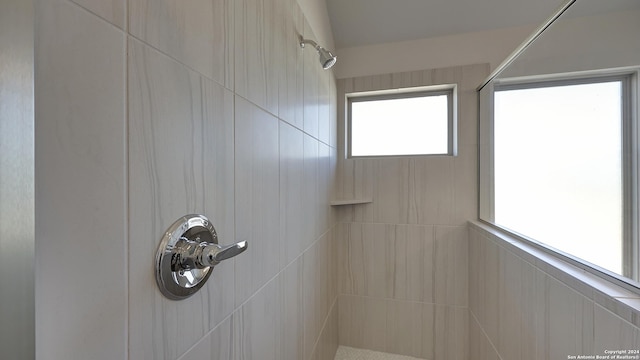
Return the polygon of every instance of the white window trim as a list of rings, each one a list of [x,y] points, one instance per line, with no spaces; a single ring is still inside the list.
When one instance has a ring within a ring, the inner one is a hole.
[[[521,241],[528,243],[549,254],[640,295],[640,281],[632,280],[630,276],[623,276],[551,247],[546,244],[513,231],[493,222],[494,206],[493,170],[494,96],[496,89],[513,88],[525,88],[529,85],[539,83],[549,86],[554,82],[566,84],[572,81],[587,83],[592,79],[613,80],[624,79],[623,86],[628,95],[623,111],[623,176],[624,230],[625,234],[623,242],[624,256],[623,263],[633,263],[633,268],[625,271],[640,278],[640,207],[640,137],[640,120],[639,116],[640,98],[640,66],[629,67],[538,76],[531,76],[503,79],[495,79],[484,84],[479,90],[487,89],[487,98],[478,97],[487,107],[480,115],[480,145],[483,143],[482,135],[483,121],[488,121],[487,131],[488,151],[488,159],[479,158],[480,176],[488,179],[489,187],[479,183],[479,217],[481,221]]]
[[[346,113],[346,133],[345,140],[346,158],[351,159],[384,158],[439,156],[457,156],[457,123],[458,113],[457,84],[443,84],[441,85],[425,86],[372,91],[357,92],[345,94]],[[412,154],[357,156],[352,156],[352,103],[362,101],[393,99],[397,99],[427,96],[437,96],[440,95],[448,95],[448,148],[447,153],[431,154]]]

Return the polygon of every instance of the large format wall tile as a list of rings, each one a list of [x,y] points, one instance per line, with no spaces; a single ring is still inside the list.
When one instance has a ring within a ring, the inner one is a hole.
[[[233,343],[233,316],[230,316],[222,322],[213,330],[209,333],[192,348],[182,356],[178,360],[234,360]]]
[[[234,65],[233,50],[233,3],[229,0],[129,0],[129,30],[130,34],[169,55],[209,78],[229,88],[233,88],[233,69]]]
[[[334,300],[331,296],[336,293],[330,290],[335,285],[333,280],[334,276],[335,268],[332,261],[333,257],[331,253],[333,240],[331,231],[329,231],[319,239],[304,253],[303,257],[304,311],[304,359],[310,359],[316,342],[321,333],[322,328],[326,317]]]
[[[466,360],[468,355],[468,326],[469,318],[468,309],[464,307],[441,305],[350,295],[339,295],[339,344],[347,346],[374,350],[427,359],[455,359]]]
[[[534,265],[505,247],[502,240],[471,227],[469,241],[470,275],[469,302],[473,319],[477,319],[477,328],[470,327],[471,355],[477,350],[493,359],[492,351],[487,349],[486,341],[494,346],[501,358],[530,360],[566,358],[570,355],[605,355],[603,350],[620,349],[633,349],[640,346],[640,329],[595,303],[593,298],[583,295],[540,268],[538,263]]]
[[[316,213],[317,218],[316,225],[316,234],[319,236],[325,233],[331,226],[331,221],[332,209],[329,204],[331,194],[330,190],[331,172],[331,148],[324,143],[318,142],[318,159],[317,168],[318,172],[317,187],[317,200],[316,204],[317,208]]]
[[[322,68],[318,60],[318,52],[311,46],[304,47],[303,64],[303,91],[304,97],[303,102],[304,106],[303,117],[303,128],[305,132],[317,139],[319,134],[319,85]],[[309,24],[305,20],[304,27],[304,38],[316,41]]]
[[[302,131],[284,122],[280,122],[279,128],[280,144],[280,206],[281,238],[283,242],[281,251],[282,261],[285,266],[301,254],[308,247],[308,242],[304,240],[305,222],[301,218],[305,205],[304,162],[304,136]]]
[[[338,309],[337,298],[336,298],[328,316],[326,320],[312,356],[311,360],[334,360],[338,346]]]
[[[333,79],[333,74],[331,70],[322,70],[319,74],[318,81],[319,79],[318,96],[318,109],[319,113],[318,118],[318,139],[324,143],[330,146],[331,138],[331,122],[332,118],[331,113],[332,110],[331,105],[331,88],[330,84]]]
[[[304,219],[304,227],[303,240],[306,248],[310,246],[319,236],[318,215],[319,204],[318,189],[318,171],[320,159],[319,158],[319,142],[305,133],[303,141],[303,150],[304,156],[303,171],[304,183],[303,206],[302,219]]]
[[[36,357],[44,359],[126,359],[127,294],[126,145],[126,117],[125,34],[70,1],[36,1],[35,84],[35,175],[35,281]],[[11,324],[1,324],[10,330]]]
[[[181,216],[191,213],[202,213],[209,216],[217,229],[221,242],[230,242],[234,239],[233,216],[234,202],[226,195],[233,187],[233,178],[227,174],[233,167],[233,141],[228,137],[233,130],[233,96],[220,86],[190,70],[138,41],[131,39],[129,43],[129,180],[130,187],[129,202],[131,224],[129,238],[130,267],[129,282],[130,306],[130,355],[136,358],[175,359],[233,311],[234,275],[233,260],[220,264],[203,289],[188,299],[178,302],[163,298],[155,283],[153,264],[158,244],[167,227]],[[219,169],[227,172],[213,173],[210,168]],[[179,326],[186,323],[191,326]]]
[[[469,358],[476,360],[500,360],[496,350],[483,332],[480,326],[473,315],[470,315],[469,324]]]
[[[277,14],[282,11],[278,8],[284,5],[282,0],[238,0],[233,2],[235,6],[235,84],[236,93],[244,97],[255,104],[267,110],[272,114],[277,115],[279,103],[279,79],[284,60],[283,43],[280,39],[281,34],[276,29],[283,24],[278,22]]]
[[[431,303],[466,306],[468,277],[467,258],[467,227],[398,225],[359,223],[351,223],[338,226],[340,240],[338,253],[339,259],[341,293]]]
[[[282,242],[280,233],[279,192],[279,146],[278,141],[279,123],[278,119],[240,97],[236,95],[235,142],[235,161],[236,241],[248,240],[248,250],[242,255],[236,258],[236,306],[241,304],[270,279],[281,270],[280,258]]]
[[[282,322],[281,334],[282,350],[282,359],[290,359],[292,360],[304,358],[304,316],[305,312],[304,305],[304,295],[303,278],[304,274],[303,257],[298,257],[295,261],[288,266],[281,274],[282,278],[282,306],[281,310]]]
[[[283,319],[281,315],[281,284],[282,278],[278,277],[270,281],[236,312],[233,317],[233,326],[234,360],[250,360],[254,359],[269,360],[283,360],[281,343],[283,334],[277,329],[281,329]]]
[[[279,29],[280,33],[278,37],[283,43],[282,47],[284,59],[278,82],[279,86],[279,117],[285,121],[299,129],[303,129],[303,116],[304,112],[303,99],[303,50],[299,44],[299,37],[304,33],[304,18],[301,10],[296,0],[275,0],[281,3],[277,8],[281,9],[281,13],[277,21],[280,22]]]

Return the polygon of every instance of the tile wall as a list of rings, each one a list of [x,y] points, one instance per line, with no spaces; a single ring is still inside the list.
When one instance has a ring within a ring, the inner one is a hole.
[[[485,64],[345,79],[338,80],[338,109],[344,109],[344,95],[353,92],[457,83],[458,149],[456,156],[427,156],[373,159],[346,159],[341,146],[338,158],[338,179],[335,191],[336,199],[371,198],[373,203],[343,206],[339,209],[340,222],[337,228],[340,265],[338,313],[340,345],[369,349],[428,359],[467,359],[468,353],[468,237],[467,220],[476,218],[477,198],[477,94],[474,88],[488,75],[489,66]],[[344,144],[344,113],[339,111],[338,144]]]
[[[576,269],[559,269],[525,251],[518,245],[480,224],[472,223],[469,228],[469,290],[470,326],[469,331],[470,347],[469,352],[473,359],[486,360],[505,359],[567,359],[571,356],[606,356],[605,350],[640,350],[640,318],[624,303],[633,302],[637,295],[618,287],[616,298],[602,293],[613,286],[598,278],[589,279],[588,274]]]
[[[331,71],[322,71],[315,51],[300,49],[297,36],[315,37],[296,0],[40,0],[37,4],[36,66],[37,200],[37,356],[42,359],[198,359],[331,360],[337,347],[338,315],[337,247],[336,212],[328,204],[337,168],[336,84]],[[222,243],[248,240],[248,251],[219,265],[205,287],[185,301],[168,301],[157,289],[154,276],[155,250],[165,229],[180,216],[200,212],[212,219]]]

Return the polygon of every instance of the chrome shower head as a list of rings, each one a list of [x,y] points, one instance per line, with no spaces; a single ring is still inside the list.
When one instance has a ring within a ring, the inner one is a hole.
[[[336,63],[337,59],[338,58],[329,51],[321,47],[318,49],[319,55],[319,59],[322,66],[325,70],[330,68]]]
[[[300,45],[303,49],[307,43],[313,46],[319,54],[319,60],[324,70],[326,70],[332,67],[337,61],[337,57],[329,51],[324,48],[320,46],[315,42],[311,40],[305,39],[300,36]]]

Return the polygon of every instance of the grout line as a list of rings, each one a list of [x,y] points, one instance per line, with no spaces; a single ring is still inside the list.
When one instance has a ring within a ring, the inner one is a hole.
[[[169,58],[187,69],[198,74],[198,75],[203,77],[211,81],[225,89],[229,90],[235,94],[235,89],[229,89],[225,84],[213,79],[206,75],[195,69],[189,65],[178,59],[174,56],[169,54],[135,35],[128,32],[129,33],[124,34],[136,40],[142,44]]]
[[[494,351],[498,359],[502,360],[502,358],[497,349],[484,329],[478,320],[475,314],[470,307],[468,309],[470,314],[472,318],[476,323],[480,329],[481,333],[486,339],[489,343]],[[470,338],[466,341],[470,342]]]
[[[129,219],[130,213],[130,177],[129,170],[130,166],[129,159],[130,144],[129,127],[129,114],[130,110],[129,95],[129,39],[125,32],[124,39],[124,86],[124,99],[125,103],[124,124],[124,169],[125,177],[124,181],[125,187],[125,207],[124,211],[125,233],[125,244],[124,249],[125,253],[125,274],[126,314],[125,345],[126,353],[125,358],[129,360],[130,335],[129,330],[131,326],[130,321],[130,305],[131,301],[130,292],[129,270],[131,261],[130,249],[130,223]],[[125,17],[126,15],[126,5],[125,7]]]
[[[426,302],[414,300],[408,300],[398,299],[386,297],[378,297],[366,295],[339,293],[338,295],[362,298],[378,300],[391,301],[407,303],[412,304],[416,304],[431,305],[447,307],[461,309],[467,309],[470,308],[466,305],[447,304],[430,302]]]
[[[316,339],[312,348],[311,355],[313,359],[313,355],[317,349],[321,338],[329,320],[334,309],[337,305],[337,303],[339,295],[337,296],[336,296],[324,320],[319,334],[317,339]],[[339,345],[339,339],[338,341],[338,347]]]
[[[98,19],[116,29],[121,32],[123,32],[126,37],[126,29],[118,27],[118,26],[106,19],[100,15],[87,8],[73,0],[66,0],[67,3],[80,9]],[[126,24],[123,24],[123,28],[124,26]],[[126,17],[126,12],[125,15]]]

